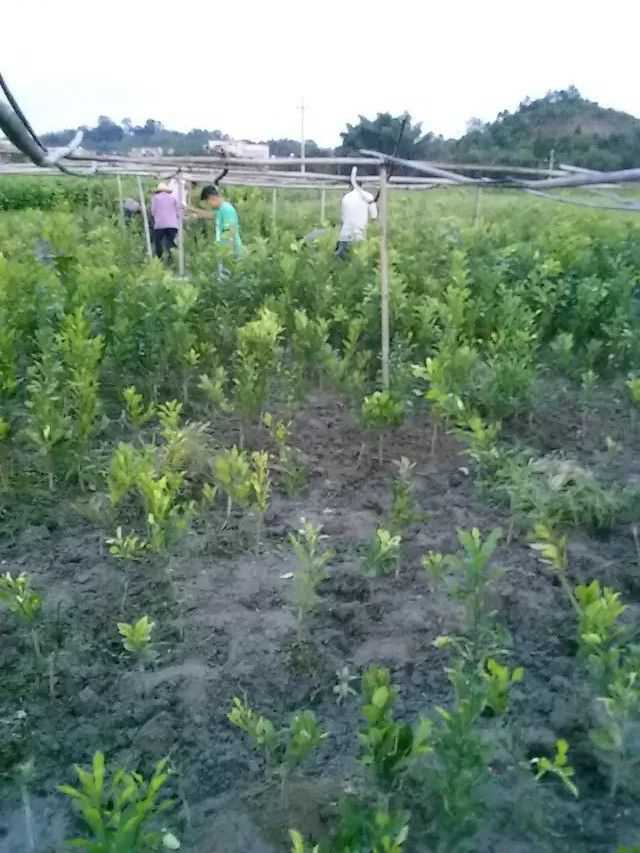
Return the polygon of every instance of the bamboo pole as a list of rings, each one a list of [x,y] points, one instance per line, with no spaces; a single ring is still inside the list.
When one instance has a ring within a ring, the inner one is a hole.
[[[277,210],[277,188],[274,187],[272,197],[272,232],[276,232]]]
[[[388,389],[390,384],[389,361],[390,340],[389,321],[389,270],[388,247],[388,213],[387,170],[383,165],[380,169],[380,186],[379,207],[380,229],[380,285],[381,307],[381,332],[382,344],[381,359],[383,388]]]
[[[141,207],[147,253],[150,259],[152,256],[152,251],[150,230],[146,204],[141,178],[138,175],[137,180],[139,195],[139,199]]]
[[[116,177],[118,190],[119,206],[119,217],[120,225],[123,230],[125,225],[124,214],[124,204],[122,186],[121,176],[118,174]]]
[[[320,204],[320,222],[322,226],[325,222],[326,214],[326,189],[322,187],[321,191]]]

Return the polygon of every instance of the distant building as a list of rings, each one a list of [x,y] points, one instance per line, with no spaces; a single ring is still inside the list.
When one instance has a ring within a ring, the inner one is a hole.
[[[206,146],[206,150],[219,156],[231,158],[252,159],[258,160],[263,159],[268,159],[270,155],[269,145],[262,143],[253,143],[244,141],[228,140],[209,140]]]
[[[135,157],[162,157],[164,153],[164,148],[160,146],[152,147],[141,147],[131,148],[129,152],[130,156]]]
[[[8,139],[4,138],[0,138],[0,161],[7,162],[11,159],[11,155],[19,153],[13,144]]]

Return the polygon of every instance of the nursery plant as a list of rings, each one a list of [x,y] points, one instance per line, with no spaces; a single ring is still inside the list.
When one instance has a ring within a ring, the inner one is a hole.
[[[142,774],[118,768],[108,772],[103,752],[95,752],[90,771],[75,764],[78,786],[60,785],[57,790],[71,799],[85,828],[86,835],[69,841],[70,846],[94,853],[154,853],[161,849],[164,834],[158,825],[160,817],[172,808],[173,802],[164,796],[163,790],[169,778],[168,758],[164,758],[156,764],[152,775],[147,781]]]
[[[388,528],[378,527],[364,560],[364,571],[366,575],[377,577],[389,574],[395,570],[396,578],[399,573],[401,544],[403,538],[398,534],[393,534]]]
[[[385,432],[401,425],[405,416],[405,408],[403,402],[394,398],[390,391],[377,391],[364,398],[362,405],[361,416],[365,427],[378,433],[378,464],[383,465],[384,443]]]
[[[334,556],[334,551],[323,546],[323,541],[326,537],[322,533],[322,526],[317,526],[303,517],[297,533],[290,534],[289,539],[298,562],[297,570],[294,574],[294,605],[297,613],[298,629],[298,638],[301,642],[308,617],[315,610],[319,599],[317,590],[319,586],[328,576],[327,565]]]
[[[32,589],[30,578],[24,572],[14,578],[10,572],[6,572],[0,579],[0,603],[4,604],[10,612],[14,614],[29,630],[35,655],[38,660],[42,660],[42,655],[38,627],[37,623],[42,609],[42,597]]]

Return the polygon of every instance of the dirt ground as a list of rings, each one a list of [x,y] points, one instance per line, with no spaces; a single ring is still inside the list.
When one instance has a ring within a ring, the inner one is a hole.
[[[295,420],[294,443],[305,452],[310,474],[306,493],[290,500],[277,489],[266,522],[265,544],[260,554],[233,545],[234,534],[198,524],[171,563],[179,606],[156,563],[141,564],[132,581],[127,612],[131,618],[147,613],[156,623],[159,657],[145,673],[132,672],[123,658],[114,623],[119,620],[121,573],[102,545],[105,534],[64,503],[52,508],[45,519],[0,542],[1,571],[26,571],[46,596],[46,643],[56,645],[55,698],[50,698],[48,679],[32,667],[30,651],[12,622],[0,621],[0,772],[33,755],[34,773],[30,788],[38,851],[55,851],[76,831],[66,799],[55,792],[56,784],[73,781],[73,762],[87,765],[95,749],[103,749],[113,765],[148,768],[153,761],[169,753],[178,772],[172,783],[178,802],[178,820],[166,819],[183,839],[187,853],[273,853],[286,850],[286,828],[297,827],[310,836],[320,833],[346,781],[357,772],[358,700],[335,703],[336,670],[346,665],[358,676],[371,663],[387,665],[399,690],[398,715],[411,719],[451,700],[444,653],[431,645],[438,635],[454,631],[459,615],[456,606],[424,576],[419,560],[427,550],[454,552],[457,528],[508,526],[506,513],[481,498],[467,470],[469,463],[455,439],[445,435],[432,459],[429,420],[417,417],[388,441],[382,469],[371,452],[358,460],[364,434],[344,405],[331,396],[312,396]],[[574,681],[576,667],[570,623],[556,587],[520,536],[509,544],[500,547],[495,560],[505,568],[495,601],[499,616],[513,637],[513,660],[526,668],[525,682],[514,697],[512,715],[524,758],[552,752],[556,737],[585,743],[584,714]],[[616,844],[630,843],[640,823],[638,802],[606,798],[606,785],[589,750],[577,748],[572,757],[582,796],[575,802],[560,789],[549,785],[549,834],[535,837],[514,812],[499,831],[493,822],[478,842],[477,853],[519,853],[551,850],[569,853],[613,853]],[[329,733],[328,743],[290,795],[289,814],[284,814],[278,793],[262,786],[259,760],[226,718],[233,696],[246,694],[251,706],[279,721],[298,708],[312,708]],[[588,460],[601,453],[606,434],[625,446],[611,468],[611,476],[630,481],[640,476],[640,465],[626,407],[604,399],[583,435],[577,406],[562,401],[561,388],[536,413],[532,431],[523,423],[510,428],[543,450],[562,449]],[[363,548],[389,506],[394,461],[404,455],[416,462],[417,498],[425,517],[407,536],[399,577],[367,578],[360,569]],[[336,554],[321,590],[321,604],[310,624],[311,648],[296,646],[296,621],[290,603],[293,557],[286,538],[303,516],[322,525]],[[575,532],[570,539],[574,580],[597,578],[618,588],[635,609],[640,601],[640,569],[629,525],[620,525],[606,539]],[[0,778],[0,853],[27,853],[20,790],[11,772]]]

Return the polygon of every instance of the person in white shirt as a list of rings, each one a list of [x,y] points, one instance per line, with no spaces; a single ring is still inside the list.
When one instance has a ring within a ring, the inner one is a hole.
[[[336,250],[336,256],[342,258],[346,257],[352,243],[365,240],[367,231],[368,221],[377,219],[377,206],[373,195],[362,189],[355,182],[353,187],[342,199],[341,211],[342,225]]]

